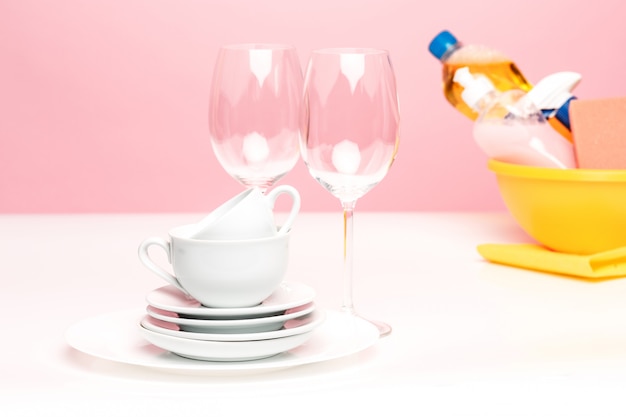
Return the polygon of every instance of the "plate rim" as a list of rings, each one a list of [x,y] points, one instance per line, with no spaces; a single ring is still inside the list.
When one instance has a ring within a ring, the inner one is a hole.
[[[167,288],[177,289],[171,285],[165,285],[154,289],[146,294],[145,299],[148,304],[160,309],[180,314],[191,315],[204,318],[214,318],[228,316],[236,317],[240,316],[259,315],[271,314],[300,306],[312,302],[315,298],[316,293],[313,288],[301,282],[283,281],[278,288],[293,292],[293,288],[304,290],[306,294],[297,299],[292,300],[280,304],[260,305],[251,307],[233,308],[214,308],[202,306],[197,307],[181,306],[168,306],[151,300],[150,296],[157,291]]]
[[[225,328],[229,328],[258,326],[286,321],[300,317],[315,311],[316,307],[313,301],[310,306],[302,310],[296,311],[292,313],[261,317],[242,319],[223,320],[201,319],[195,319],[167,316],[149,308],[155,306],[146,306],[147,314],[157,319],[183,326],[193,326],[203,328],[216,327]]]
[[[148,330],[169,336],[192,340],[229,342],[242,341],[257,341],[274,339],[293,336],[313,330],[323,323],[325,319],[325,311],[312,309],[309,313],[288,320],[298,319],[307,315],[311,315],[311,321],[297,327],[264,332],[246,333],[211,333],[182,331],[163,328],[155,324],[150,324],[150,327],[155,327],[160,330],[155,330],[145,326],[144,324],[151,316],[147,314],[140,320],[139,324]],[[197,335],[194,337],[188,337],[192,335]]]

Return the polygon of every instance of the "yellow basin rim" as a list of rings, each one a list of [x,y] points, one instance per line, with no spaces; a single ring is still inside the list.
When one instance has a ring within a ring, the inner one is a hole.
[[[488,168],[495,173],[514,177],[549,180],[574,181],[607,182],[626,182],[626,170],[581,169],[563,169],[538,167],[519,165],[506,163],[494,160],[488,160]]]

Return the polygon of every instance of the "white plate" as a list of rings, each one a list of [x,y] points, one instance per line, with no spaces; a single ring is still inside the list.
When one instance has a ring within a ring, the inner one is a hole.
[[[302,344],[312,336],[312,331],[281,338],[247,341],[226,341],[198,340],[175,337],[155,332],[139,326],[140,331],[145,339],[154,345],[183,357],[191,359],[209,361],[224,361],[231,362],[256,360],[266,358],[292,349]]]
[[[140,322],[141,326],[154,332],[174,337],[197,340],[212,341],[246,341],[263,340],[287,337],[296,335],[308,332],[319,326],[324,320],[325,314],[321,311],[315,311],[309,314],[289,320],[284,324],[284,328],[279,330],[273,331],[254,333],[216,333],[194,332],[175,330],[178,326],[171,323],[159,320],[147,314]]]
[[[145,314],[142,308],[111,313],[85,319],[72,325],[66,332],[66,339],[69,345],[82,352],[98,358],[120,363],[134,365],[171,372],[191,374],[233,374],[275,370],[332,360],[348,356],[364,350],[374,345],[379,338],[378,329],[372,324],[364,320],[342,312],[326,311],[326,318],[323,324],[316,329],[308,341],[292,350],[264,359],[240,362],[214,362],[190,360],[160,349],[144,339],[139,332],[137,324]]]
[[[261,317],[270,315],[281,314],[286,310],[312,302],[315,296],[315,291],[310,287],[300,282],[283,282],[273,294],[257,306],[242,308],[209,308],[201,305],[197,300],[185,296],[181,291],[170,285],[159,288],[148,293],[146,297],[148,304],[159,309],[173,312],[193,318],[220,318],[224,319]]]
[[[157,319],[175,324],[179,326],[181,330],[198,333],[253,333],[275,331],[281,329],[287,321],[297,318],[312,312],[315,308],[314,303],[308,303],[306,305],[287,310],[285,314],[264,317],[245,319],[218,320],[208,319],[198,319],[180,318],[174,313],[160,310],[152,306],[147,306],[147,311],[149,315]]]

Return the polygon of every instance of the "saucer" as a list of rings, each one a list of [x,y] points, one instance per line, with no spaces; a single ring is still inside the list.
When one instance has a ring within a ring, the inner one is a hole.
[[[237,319],[254,318],[281,314],[286,310],[309,303],[315,298],[315,291],[307,285],[297,282],[283,282],[276,291],[260,304],[256,306],[243,308],[211,308],[203,306],[195,299],[188,297],[175,287],[170,285],[159,288],[148,293],[146,297],[148,304],[161,310],[170,311],[189,318],[206,318]]]
[[[287,321],[282,330],[256,333],[236,333],[232,334],[226,333],[198,333],[175,330],[171,326],[178,326],[154,318],[148,315],[144,316],[140,322],[141,326],[154,332],[174,337],[197,340],[214,341],[246,341],[263,340],[287,337],[309,332],[321,324],[325,318],[325,314],[321,311],[314,311],[314,312],[298,318]]]
[[[286,310],[284,314],[262,317],[224,320],[202,319],[197,319],[181,317],[174,313],[162,310],[149,305],[146,309],[149,315],[160,320],[178,325],[180,330],[198,333],[253,333],[275,331],[281,329],[287,321],[303,316],[311,312],[315,309],[314,303],[310,303],[291,309]]]
[[[219,341],[186,339],[155,332],[139,325],[140,332],[147,341],[160,348],[186,358],[206,361],[231,362],[257,360],[277,355],[295,348],[301,345],[311,338],[314,332],[313,330],[303,333],[290,336],[272,339],[248,341]]]

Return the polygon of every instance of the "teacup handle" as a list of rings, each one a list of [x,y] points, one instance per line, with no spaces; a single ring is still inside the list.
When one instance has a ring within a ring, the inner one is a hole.
[[[293,203],[289,215],[277,233],[279,235],[285,234],[290,230],[293,223],[300,209],[301,203],[301,199],[299,193],[293,186],[287,185],[281,185],[271,190],[266,196],[271,208],[273,209],[275,202],[280,195],[285,193],[291,195]]]
[[[149,269],[163,279],[180,290],[185,294],[189,296],[189,293],[184,289],[175,276],[159,266],[151,259],[148,252],[148,248],[154,245],[162,248],[166,252],[168,261],[171,265],[171,247],[169,242],[159,237],[152,237],[144,240],[139,247],[139,257],[142,263]]]

